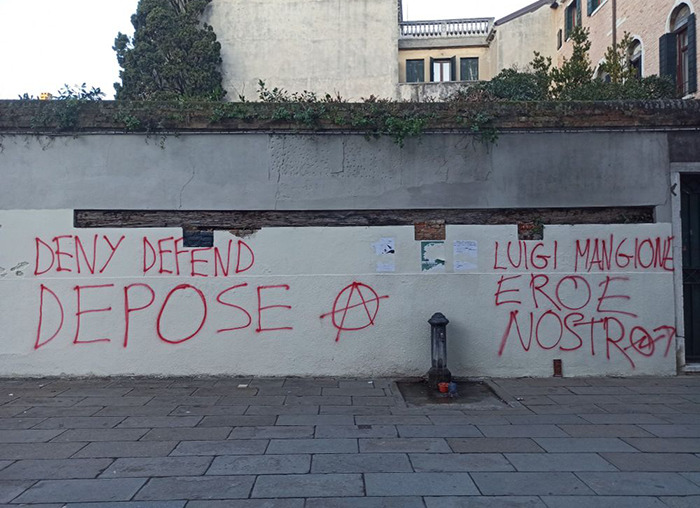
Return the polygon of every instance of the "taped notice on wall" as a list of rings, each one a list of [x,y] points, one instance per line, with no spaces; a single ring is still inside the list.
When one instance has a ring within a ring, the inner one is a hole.
[[[445,253],[445,246],[443,241],[421,241],[421,272],[444,273],[445,271],[446,258]]]
[[[395,247],[395,242],[394,238],[390,238],[380,238],[380,240],[372,244],[376,257],[376,272],[395,272],[395,256],[396,252]]]
[[[478,245],[476,241],[471,241],[459,240],[454,242],[453,249],[453,256],[454,270],[455,272],[476,270],[478,267]]]

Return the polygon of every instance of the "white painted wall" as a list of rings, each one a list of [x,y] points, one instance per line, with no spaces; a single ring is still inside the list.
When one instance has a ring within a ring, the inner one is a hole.
[[[0,211],[0,375],[31,375],[202,374],[367,376],[422,375],[430,368],[429,317],[438,310],[448,316],[448,367],[458,376],[551,376],[553,359],[562,359],[565,375],[675,375],[674,303],[670,224],[545,227],[545,241],[518,243],[515,226],[448,226],[443,265],[437,262],[438,272],[421,271],[421,242],[415,241],[413,227],[301,228],[269,228],[246,238],[236,275],[237,248],[233,248],[230,275],[215,277],[214,252],[207,250],[179,253],[180,272],[177,276],[172,252],[179,229],[73,229],[71,210]],[[595,240],[615,243],[610,268],[602,266]],[[227,232],[215,232],[215,246],[224,251],[240,241]],[[395,254],[379,254],[382,239],[392,238]],[[528,266],[515,267],[520,247],[529,250]],[[150,244],[157,250],[160,240],[163,253],[154,264]],[[507,327],[515,314],[524,343],[518,338],[516,326]],[[660,250],[655,259],[650,245],[659,240]],[[530,312],[536,332],[529,343]],[[510,241],[512,262],[508,262],[507,249]],[[440,255],[439,244],[428,251]],[[127,314],[129,339],[125,345]],[[76,236],[81,245],[76,256]],[[583,254],[587,239],[591,248]]]

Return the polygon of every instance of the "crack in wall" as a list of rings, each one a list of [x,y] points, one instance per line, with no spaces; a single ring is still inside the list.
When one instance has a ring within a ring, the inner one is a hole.
[[[187,186],[192,182],[196,175],[196,167],[193,163],[192,166],[192,173],[189,179],[188,180],[182,187],[179,194],[179,199],[178,210],[181,210],[182,208],[183,194]]]

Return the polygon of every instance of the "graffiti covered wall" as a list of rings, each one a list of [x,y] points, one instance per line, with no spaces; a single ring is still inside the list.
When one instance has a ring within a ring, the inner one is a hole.
[[[562,359],[565,376],[676,374],[671,224],[584,226],[545,226],[543,241],[518,241],[516,226],[448,226],[445,241],[415,241],[413,227],[267,228],[241,239],[226,231],[214,232],[214,247],[184,248],[181,229],[73,229],[71,211],[0,211],[0,329],[4,330],[0,352],[0,375],[220,374],[243,375],[422,375],[430,368],[429,317],[438,310],[448,316],[448,367],[458,376],[551,376],[553,359]]]

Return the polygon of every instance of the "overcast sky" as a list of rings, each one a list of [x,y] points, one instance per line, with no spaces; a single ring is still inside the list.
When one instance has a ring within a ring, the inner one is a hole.
[[[100,87],[106,94],[106,100],[114,97],[113,83],[118,80],[118,67],[112,46],[117,32],[131,33],[130,15],[135,11],[138,0],[0,0],[0,99],[15,99],[24,92],[37,96],[44,91],[54,93],[65,84],[75,85],[85,82],[90,86]],[[409,19],[442,19],[472,17],[501,17],[531,3],[535,0],[404,0],[404,18]]]

